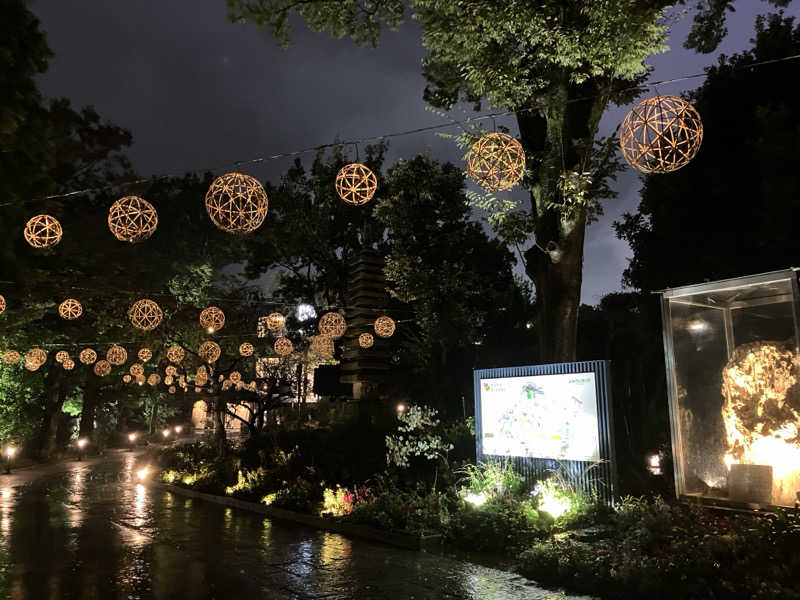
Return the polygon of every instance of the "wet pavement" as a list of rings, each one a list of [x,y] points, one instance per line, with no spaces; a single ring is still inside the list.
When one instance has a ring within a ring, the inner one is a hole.
[[[185,498],[139,484],[134,472],[135,455],[122,453],[103,461],[70,463],[35,473],[0,476],[0,598],[19,599],[140,599],[260,598],[279,599],[533,599],[564,598],[515,575],[434,554],[408,551],[277,521],[200,500]]]

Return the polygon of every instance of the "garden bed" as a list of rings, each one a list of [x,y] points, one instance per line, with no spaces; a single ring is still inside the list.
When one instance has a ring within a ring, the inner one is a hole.
[[[423,550],[441,545],[441,535],[416,535],[408,533],[394,532],[358,524],[345,522],[335,517],[319,517],[314,515],[268,506],[262,504],[219,495],[195,491],[184,487],[154,482],[151,486],[171,493],[253,512],[275,519],[297,523],[311,527],[343,534],[352,537],[375,541],[389,545],[414,550]]]

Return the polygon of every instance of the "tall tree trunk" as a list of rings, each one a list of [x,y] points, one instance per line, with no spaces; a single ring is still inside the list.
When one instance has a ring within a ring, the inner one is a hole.
[[[569,214],[552,206],[563,202],[559,188],[560,175],[567,171],[582,172],[589,169],[590,159],[599,120],[606,102],[602,97],[587,101],[580,98],[592,97],[592,91],[565,83],[555,87],[543,98],[535,99],[529,110],[517,113],[521,141],[536,179],[531,188],[531,213],[536,245],[525,253],[525,269],[536,288],[536,326],[538,333],[539,357],[542,362],[569,362],[575,360],[577,340],[577,323],[582,281],[583,254],[587,215],[585,207],[577,207]]]
[[[61,408],[66,397],[66,392],[60,384],[58,370],[55,365],[50,365],[45,380],[45,395],[44,412],[40,428],[37,447],[37,453],[40,459],[45,460],[49,458],[55,450],[56,442],[56,436]]]
[[[89,371],[86,378],[84,387],[83,404],[79,426],[79,437],[84,437],[91,440],[94,435],[94,425],[96,413],[96,409],[99,401],[99,385],[98,378]]]
[[[218,395],[215,400],[214,408],[215,422],[215,438],[219,455],[220,457],[224,456],[226,447],[225,413],[225,408],[226,404],[225,399]]]
[[[154,399],[151,411],[149,427],[149,434],[152,436],[155,432],[157,423],[158,413],[159,404],[157,399]]]

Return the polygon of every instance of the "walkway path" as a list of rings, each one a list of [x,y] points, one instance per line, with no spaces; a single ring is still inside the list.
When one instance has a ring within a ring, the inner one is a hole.
[[[0,597],[14,600],[48,598],[191,599],[209,598],[332,599],[481,599],[494,600],[566,598],[512,574],[437,555],[408,551],[269,520],[264,517],[146,487],[136,482],[134,453],[117,453],[99,459],[67,463],[0,476]]]

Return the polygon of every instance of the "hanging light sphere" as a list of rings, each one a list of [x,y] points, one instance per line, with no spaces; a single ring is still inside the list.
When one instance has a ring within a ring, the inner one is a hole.
[[[25,357],[25,367],[31,371],[35,371],[44,364],[47,358],[47,353],[43,350],[39,348],[34,348],[29,350]]]
[[[134,379],[135,383],[136,383],[141,386],[142,385],[146,382],[146,377],[142,374],[135,376]]]
[[[324,358],[332,358],[334,351],[333,338],[323,335],[312,336],[311,343],[309,347],[309,351],[316,356]]]
[[[62,363],[66,360],[69,359],[69,354],[66,350],[61,350],[56,353],[55,358],[56,362],[61,363]]]
[[[118,240],[133,243],[147,240],[155,231],[158,224],[158,215],[152,204],[137,196],[126,196],[114,202],[109,209],[108,224],[110,231]]]
[[[64,369],[69,371],[74,369],[75,364],[73,360],[69,358],[67,358],[67,359],[63,361],[62,365]]]
[[[79,358],[82,363],[87,365],[92,364],[97,360],[97,354],[94,350],[90,348],[86,348],[79,353]]]
[[[106,358],[109,363],[113,365],[119,366],[124,364],[127,360],[127,352],[123,346],[114,345],[107,351]]]
[[[130,383],[132,379],[131,375],[127,374],[125,374],[124,376],[123,374],[122,381],[125,383]]]
[[[387,316],[381,316],[374,322],[374,331],[379,337],[388,338],[394,334],[396,327],[394,320]]]
[[[132,325],[136,328],[145,331],[149,331],[155,329],[160,323],[163,317],[163,312],[157,303],[149,299],[140,299],[133,304],[128,311],[128,315]]]
[[[241,356],[246,357],[252,356],[254,352],[254,346],[248,342],[243,342],[239,347],[239,351]]]
[[[173,363],[178,364],[184,359],[185,355],[185,351],[181,346],[177,345],[173,345],[168,347],[166,351],[166,356],[169,361]]]
[[[24,236],[28,244],[35,248],[45,248],[55,246],[61,241],[62,235],[62,227],[58,220],[49,215],[38,215],[31,218],[27,223],[24,232]]]
[[[63,301],[58,308],[59,315],[66,320],[73,320],[78,318],[82,315],[83,311],[82,305],[78,300],[70,298]]]
[[[101,360],[97,361],[94,365],[93,370],[96,376],[104,377],[110,374],[111,370],[111,364],[106,360]]]
[[[470,178],[476,183],[488,191],[500,191],[509,189],[519,182],[523,175],[525,167],[525,154],[522,146],[517,139],[507,134],[494,132],[483,135],[472,146],[466,158],[467,171]]]
[[[260,227],[266,216],[268,209],[268,199],[262,185],[253,177],[239,173],[230,173],[216,178],[211,185],[206,195],[205,204],[207,213],[212,222],[219,228],[229,233],[242,234],[250,233]]]
[[[3,355],[2,359],[4,363],[9,365],[18,363],[22,356],[17,351],[13,350],[7,350]]]
[[[143,348],[139,350],[137,355],[139,359],[143,362],[147,362],[148,361],[152,358],[152,351],[147,348]]]
[[[157,373],[153,373],[148,376],[147,381],[148,384],[153,387],[157,386],[161,381],[161,377]]]
[[[335,312],[329,312],[322,315],[319,322],[318,327],[321,335],[335,339],[340,338],[345,332],[347,328],[346,322],[343,316]]]
[[[368,348],[372,347],[374,343],[374,339],[371,333],[363,333],[359,335],[358,340],[359,346],[363,348]]]
[[[223,311],[219,307],[211,306],[204,309],[200,314],[200,323],[209,333],[213,333],[221,329],[225,323],[225,316]]]
[[[204,360],[209,363],[215,362],[221,356],[221,348],[216,342],[210,341],[206,341],[198,348],[198,355]]]
[[[142,365],[138,363],[134,363],[134,364],[130,366],[129,371],[132,376],[142,375],[144,373],[144,369]]]
[[[1,314],[5,311],[6,307],[6,302],[5,298],[1,295],[0,296],[0,314]]]
[[[277,331],[285,326],[285,317],[282,313],[274,312],[267,315],[266,320],[267,328],[271,331]]]
[[[687,164],[693,159],[700,147],[703,136],[703,127],[699,113],[690,103],[677,96],[659,95],[641,101],[628,112],[620,128],[620,144],[623,156],[630,165],[644,173],[667,173],[679,169]]]
[[[335,181],[335,187],[338,194],[345,202],[355,205],[361,205],[370,201],[376,192],[377,186],[377,180],[373,171],[366,166],[360,163],[352,163],[342,167],[338,172]]]
[[[285,337],[279,337],[275,342],[273,348],[276,354],[280,356],[285,356],[290,354],[293,350],[293,346],[292,341]]]
[[[171,394],[175,394],[176,390],[175,386],[169,386],[168,391]]]
[[[229,376],[229,379],[235,383],[241,381],[241,373],[237,371],[232,371]]]
[[[168,376],[174,376],[177,372],[177,371],[176,367],[172,365],[168,365],[165,369],[165,374]]]

